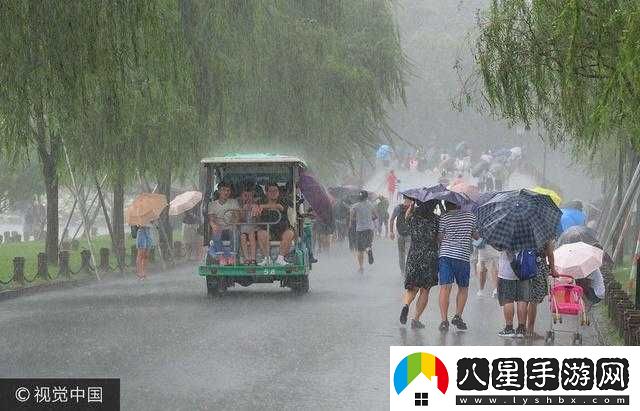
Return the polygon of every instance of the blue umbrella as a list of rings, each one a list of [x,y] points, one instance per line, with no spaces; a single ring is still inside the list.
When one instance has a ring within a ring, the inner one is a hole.
[[[560,222],[563,232],[569,228],[575,226],[584,226],[586,222],[586,216],[581,210],[573,208],[561,208],[562,216]]]
[[[517,251],[529,249],[541,249],[550,240],[555,237],[556,229],[562,213],[554,203],[549,196],[536,193],[529,190],[519,190],[499,192],[486,202],[478,207],[476,211],[477,217],[477,223],[480,234],[490,245],[499,250],[506,250]]]
[[[391,153],[391,148],[387,145],[381,145],[377,151],[376,156],[379,159],[384,159],[388,158]]]

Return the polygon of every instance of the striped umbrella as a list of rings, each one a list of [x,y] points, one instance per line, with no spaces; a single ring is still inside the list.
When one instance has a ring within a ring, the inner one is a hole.
[[[505,250],[518,251],[528,249],[541,249],[547,242],[555,237],[557,227],[562,213],[548,195],[538,194],[529,190],[524,189],[511,191],[498,192],[488,201],[481,205],[476,210],[478,227],[480,234],[490,245],[499,250]]]

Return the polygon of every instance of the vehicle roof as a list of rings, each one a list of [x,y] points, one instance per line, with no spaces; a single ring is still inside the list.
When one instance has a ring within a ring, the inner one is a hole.
[[[227,154],[223,156],[211,157],[202,159],[200,163],[216,163],[220,164],[247,163],[293,163],[301,166],[306,167],[304,160],[300,158],[292,156],[266,153],[254,153],[250,154]]]

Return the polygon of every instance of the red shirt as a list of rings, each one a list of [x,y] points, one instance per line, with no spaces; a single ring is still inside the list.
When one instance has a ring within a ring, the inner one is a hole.
[[[395,192],[397,187],[397,177],[394,175],[396,174],[389,174],[387,177],[387,187],[389,192]]]

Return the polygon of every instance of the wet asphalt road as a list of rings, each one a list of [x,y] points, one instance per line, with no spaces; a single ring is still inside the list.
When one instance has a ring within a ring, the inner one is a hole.
[[[121,377],[122,405],[123,410],[266,409],[388,409],[388,360],[390,345],[476,345],[529,344],[520,340],[503,340],[495,334],[501,325],[501,315],[495,300],[476,297],[474,281],[466,317],[470,330],[466,333],[438,333],[437,290],[431,290],[431,299],[424,317],[427,329],[409,330],[398,323],[402,282],[398,271],[394,244],[389,240],[376,240],[377,261],[361,277],[355,273],[352,256],[341,247],[323,256],[312,272],[310,294],[297,296],[275,285],[236,286],[220,299],[207,299],[203,281],[190,269],[155,275],[143,284],[131,278],[105,281],[84,287],[49,292],[0,303],[0,377]],[[541,315],[538,332],[546,331],[548,316]],[[585,344],[596,343],[592,335],[585,335]],[[562,344],[570,343],[568,338],[556,341]]]

